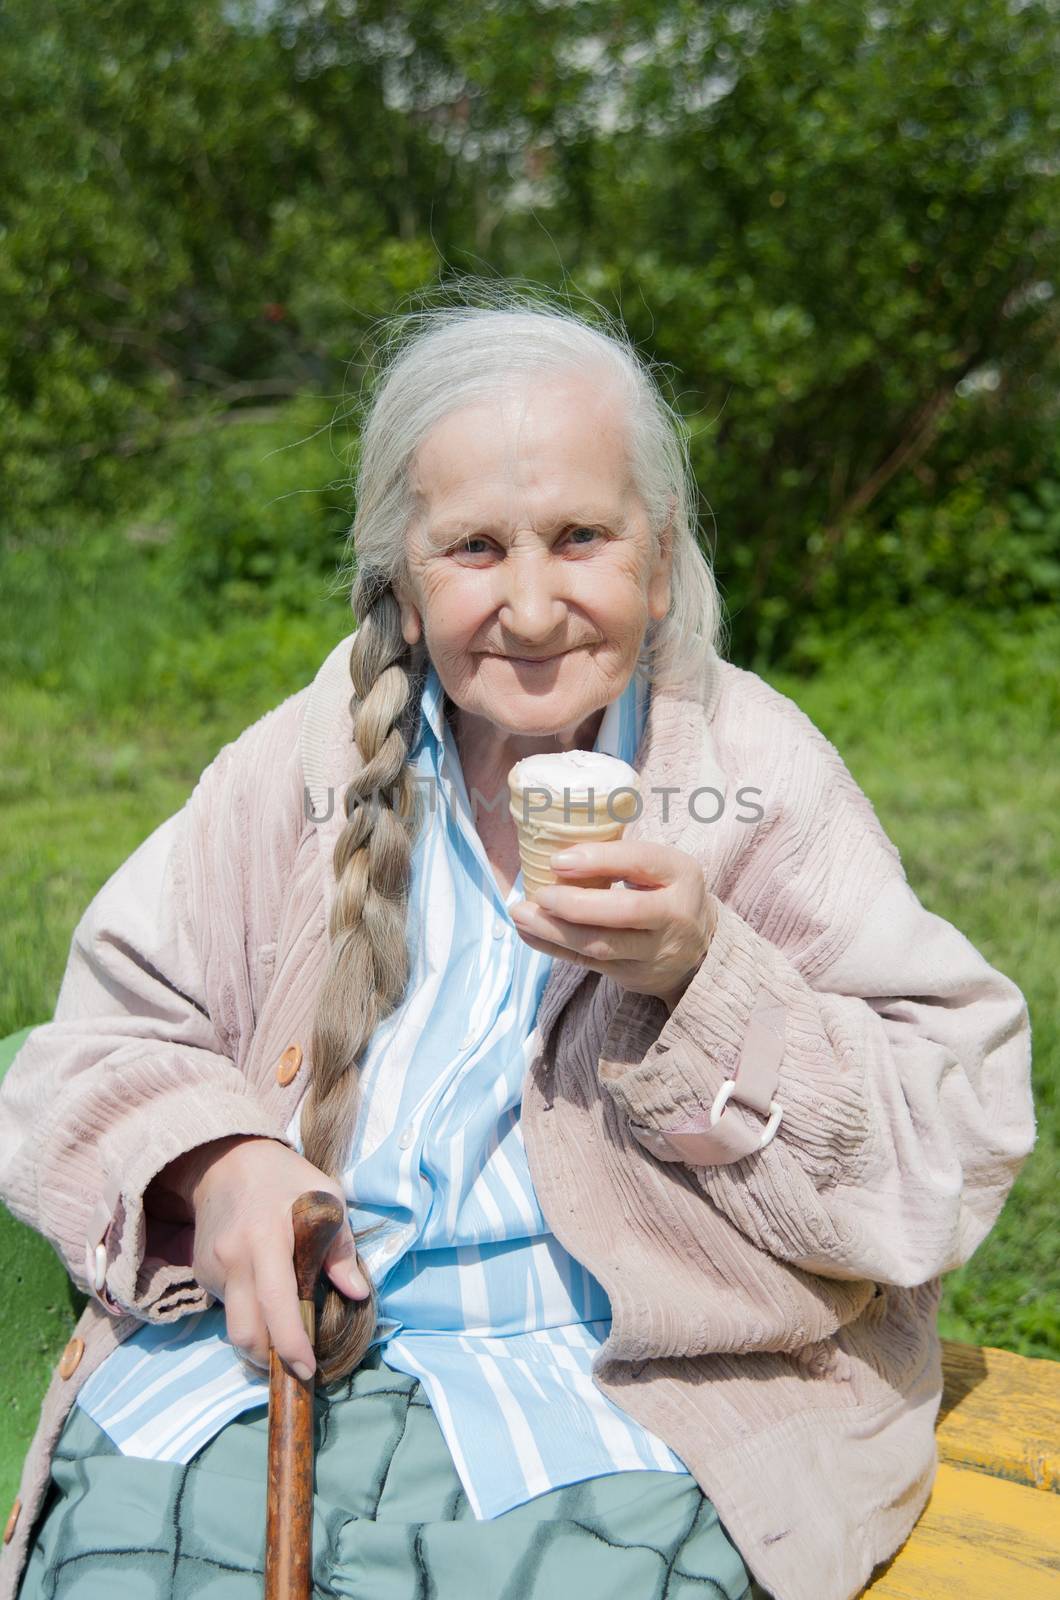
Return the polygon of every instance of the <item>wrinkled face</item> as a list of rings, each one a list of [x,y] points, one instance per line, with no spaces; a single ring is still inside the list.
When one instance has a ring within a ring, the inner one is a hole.
[[[415,455],[410,479],[420,507],[407,539],[408,580],[396,583],[406,643],[424,642],[448,696],[466,713],[489,720],[502,735],[572,738],[586,718],[615,699],[630,680],[648,623],[665,617],[669,604],[669,531],[656,557],[645,511],[632,486],[622,406],[607,384],[574,374],[532,379],[493,401],[455,411],[432,428]]]

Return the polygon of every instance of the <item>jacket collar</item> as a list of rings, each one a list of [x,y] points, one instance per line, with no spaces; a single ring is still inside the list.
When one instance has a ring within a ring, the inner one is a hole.
[[[644,803],[641,815],[627,826],[625,837],[688,847],[691,854],[702,855],[704,830],[689,813],[688,797],[696,788],[709,787],[725,793],[726,781],[715,750],[711,726],[719,690],[722,664],[713,656],[702,672],[684,674],[677,682],[653,685],[645,728],[633,764],[639,772]],[[310,687],[300,738],[306,814],[317,828],[326,922],[329,926],[335,890],[333,855],[345,821],[344,794],[361,761],[353,741],[352,692],[348,661],[354,636],[351,632],[328,654]],[[542,1040],[587,970],[571,962],[555,961],[538,1010],[538,1027]]]

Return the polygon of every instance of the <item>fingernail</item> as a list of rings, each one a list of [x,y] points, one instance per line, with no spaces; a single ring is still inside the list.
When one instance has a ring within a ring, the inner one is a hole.
[[[549,864],[553,868],[582,867],[586,861],[585,853],[577,848],[568,848],[554,854],[550,858]]]
[[[301,1362],[296,1362],[292,1364],[292,1370],[299,1379],[303,1381],[308,1381],[313,1377],[316,1367],[312,1368]]]
[[[344,1264],[333,1275],[333,1280],[337,1289],[348,1297],[363,1298],[367,1293],[367,1286],[359,1272],[352,1265]]]

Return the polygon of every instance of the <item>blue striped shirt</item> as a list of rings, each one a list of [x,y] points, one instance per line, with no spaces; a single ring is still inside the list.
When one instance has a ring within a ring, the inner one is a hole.
[[[521,872],[506,898],[497,884],[476,829],[439,678],[432,665],[424,682],[419,733],[409,758],[424,786],[424,821],[413,852],[408,925],[410,977],[402,1004],[378,1025],[361,1059],[362,1099],[344,1178],[353,1228],[384,1224],[359,1248],[377,1289],[379,1317],[374,1339],[386,1364],[422,1381],[476,1518],[491,1518],[551,1488],[622,1469],[687,1470],[675,1453],[606,1398],[592,1383],[592,1360],[610,1330],[610,1305],[603,1287],[552,1236],[541,1212],[525,1156],[520,1123],[522,1084],[534,1049],[536,1012],[553,960],[520,940],[509,909],[523,895]],[[232,1417],[267,1401],[267,1380],[249,1375],[226,1339],[223,1307],[217,1306],[174,1325],[145,1325],[115,1350],[80,1390],[79,1402],[127,1455],[185,1462]],[[603,716],[595,748],[633,763],[647,712],[648,684],[637,674]],[[299,1149],[300,1107],[287,1132]]]

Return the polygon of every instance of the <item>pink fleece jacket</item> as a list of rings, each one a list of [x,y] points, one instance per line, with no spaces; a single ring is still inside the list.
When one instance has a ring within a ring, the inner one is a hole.
[[[796,706],[753,674],[717,660],[676,687],[655,689],[637,764],[647,803],[626,835],[669,843],[695,856],[718,903],[718,929],[704,962],[674,1010],[571,963],[557,961],[542,999],[521,1117],[528,1158],[544,1214],[560,1242],[600,1280],[611,1298],[614,1326],[594,1369],[599,1388],[677,1451],[713,1502],[756,1578],[782,1600],[849,1600],[907,1536],[932,1488],[941,1371],[936,1316],[940,1274],[966,1261],[988,1233],[1034,1140],[1027,1009],[1019,990],[910,890],[897,852],[835,750]],[[307,1046],[324,961],[343,793],[358,759],[352,743],[347,637],[327,658],[313,682],[243,732],[206,769],[185,806],[144,841],[97,894],[76,928],[54,1019],[28,1036],[0,1091],[0,1192],[14,1214],[47,1236],[90,1301],[76,1329],[86,1348],[71,1376],[53,1376],[23,1472],[15,1529],[0,1558],[0,1600],[13,1600],[48,1478],[50,1453],[80,1384],[141,1320],[168,1322],[211,1303],[186,1267],[171,1262],[141,1203],[150,1179],[175,1156],[204,1141],[235,1133],[283,1136],[309,1072],[281,1084],[276,1064],[288,1044]]]

